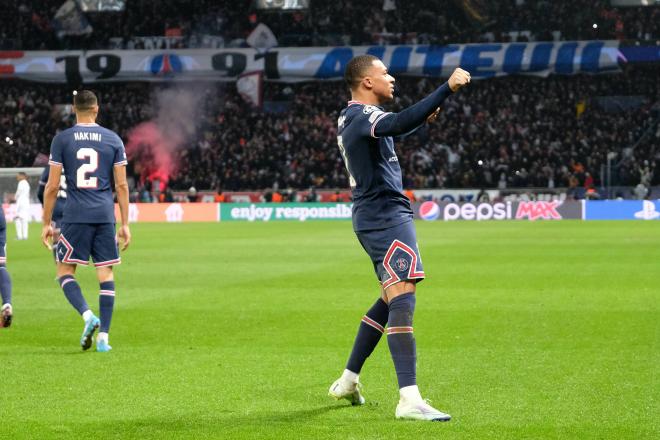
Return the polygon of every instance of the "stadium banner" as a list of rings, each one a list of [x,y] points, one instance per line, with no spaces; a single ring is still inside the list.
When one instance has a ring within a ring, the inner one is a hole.
[[[469,202],[478,200],[481,189],[469,188],[464,189],[421,189],[413,190],[413,194],[417,200],[427,200],[452,202],[463,201]],[[484,191],[485,195],[491,200],[499,197],[500,190],[493,190],[489,189]]]
[[[585,220],[660,220],[660,199],[654,201],[648,200],[614,200],[592,201],[586,201],[585,212]]]
[[[601,41],[575,41],[553,42],[464,44],[440,46],[416,45],[333,47],[274,48],[265,52],[250,48],[144,50],[44,51],[0,51],[0,78],[18,78],[37,81],[81,83],[112,81],[234,81],[242,75],[251,72],[263,72],[266,80],[291,82],[321,79],[342,79],[346,64],[353,56],[368,53],[382,58],[393,75],[448,77],[457,66],[470,71],[473,79],[486,78],[511,74],[527,74],[545,76],[552,74],[603,73],[621,70],[619,64],[626,62],[626,47],[619,47],[619,40]],[[656,61],[660,60],[660,54],[650,56]]]
[[[216,222],[219,220],[218,215],[217,204],[213,203],[131,203],[129,206],[129,223],[150,222]],[[115,204],[115,215],[118,220],[120,217],[119,206]]]
[[[29,222],[41,222],[43,215],[42,205],[38,203],[30,203],[29,218]],[[17,205],[14,203],[3,203],[2,206],[6,222],[13,222],[16,217],[17,209]]]
[[[438,220],[446,221],[463,220],[474,220],[478,221],[491,220],[527,220],[531,221],[544,220],[582,219],[584,210],[583,201],[516,201],[494,202],[464,202],[458,203],[445,201],[437,203],[433,201],[429,201],[422,203],[415,203],[413,209],[415,218],[429,221]]]
[[[352,209],[352,204],[348,203],[220,203],[218,208],[220,213],[220,221],[247,221],[251,222],[258,221],[266,222],[271,221],[297,221],[320,220],[344,220],[351,219]]]

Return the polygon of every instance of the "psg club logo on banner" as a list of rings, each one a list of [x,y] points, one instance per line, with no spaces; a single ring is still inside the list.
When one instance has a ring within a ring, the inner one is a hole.
[[[162,54],[154,57],[151,62],[150,69],[153,75],[170,75],[176,73],[181,73],[183,70],[183,64],[181,60],[178,55],[172,54]]]

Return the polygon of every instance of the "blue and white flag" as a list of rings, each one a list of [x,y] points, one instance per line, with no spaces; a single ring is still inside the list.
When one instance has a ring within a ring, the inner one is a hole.
[[[92,33],[93,29],[78,5],[74,0],[66,0],[58,10],[52,22],[56,31],[56,35],[60,38],[71,35],[75,36],[88,35]]]

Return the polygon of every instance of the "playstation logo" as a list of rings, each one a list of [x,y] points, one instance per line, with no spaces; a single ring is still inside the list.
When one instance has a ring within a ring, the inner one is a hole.
[[[660,212],[656,211],[656,206],[654,202],[646,200],[644,200],[642,210],[634,214],[635,218],[639,219],[648,220],[652,220],[660,218]]]

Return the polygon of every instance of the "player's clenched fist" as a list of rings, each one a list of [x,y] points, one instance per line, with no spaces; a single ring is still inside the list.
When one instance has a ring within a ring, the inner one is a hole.
[[[471,78],[469,72],[460,68],[456,68],[448,80],[448,84],[453,93],[462,87],[470,83]]]

